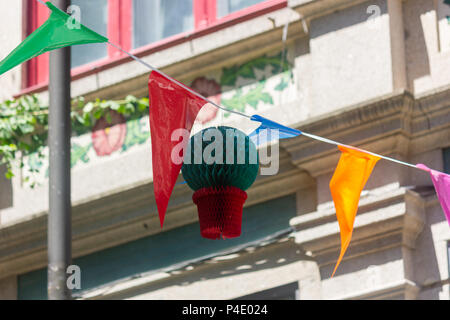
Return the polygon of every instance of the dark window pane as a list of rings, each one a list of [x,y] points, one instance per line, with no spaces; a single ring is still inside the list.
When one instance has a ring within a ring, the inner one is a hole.
[[[133,0],[133,22],[134,26],[133,37],[133,47],[137,48],[180,33],[194,29],[193,4],[193,0]]]
[[[450,148],[447,148],[443,150],[444,158],[444,167],[445,173],[449,173],[450,175]]]
[[[200,236],[198,223],[193,223],[160,233],[152,235],[74,259],[73,264],[80,266],[82,273],[82,290],[88,290],[126,279],[134,278],[138,274],[154,272],[161,269],[170,269],[186,261],[195,261],[211,255],[223,255],[231,249],[265,241],[271,236],[283,231],[290,229],[289,220],[297,215],[295,194],[261,203],[244,208],[242,227],[243,232],[240,237],[223,241],[211,241]],[[45,268],[18,276],[18,298],[30,300],[37,299],[47,299],[47,269]],[[288,296],[292,299],[294,290],[287,288]],[[73,294],[79,294],[80,290],[76,290]]]
[[[251,294],[234,299],[235,300],[297,300],[297,292],[299,288],[298,282],[294,282],[289,284],[262,291]]]
[[[449,277],[450,275],[450,240],[448,243],[447,241],[448,250],[447,254],[448,262],[448,267]]]
[[[76,5],[80,7],[81,13],[81,23],[96,32],[104,36],[107,36],[108,10],[108,0],[72,0],[72,5]],[[71,59],[72,67],[80,66],[106,57],[107,55],[107,44],[87,44],[85,45],[77,45],[72,47],[72,57]]]
[[[266,1],[264,0],[217,0],[217,17],[220,18],[225,16],[229,14],[240,10],[251,6]]]

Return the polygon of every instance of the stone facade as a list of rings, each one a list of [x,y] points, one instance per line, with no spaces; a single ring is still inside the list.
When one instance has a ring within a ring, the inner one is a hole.
[[[247,115],[256,113],[295,128],[411,163],[423,163],[438,170],[444,170],[443,150],[450,147],[450,45],[449,7],[443,1],[405,0],[291,0],[271,11],[144,55],[142,59],[185,83],[204,77],[221,85],[221,104],[231,108],[239,93],[260,92],[256,101],[244,102]],[[338,148],[300,136],[273,145],[280,150],[279,173],[273,176],[260,176],[249,191],[245,210],[291,195],[296,199],[295,215],[285,221],[289,228],[269,237],[184,262],[170,265],[132,277],[123,277],[79,293],[79,299],[233,299],[295,284],[295,299],[450,299],[449,256],[450,230],[427,173],[382,160],[378,163],[361,197],[352,242],[335,276],[330,277],[340,250],[339,229],[328,185],[339,158]],[[197,222],[196,209],[191,200],[192,192],[184,185],[176,185],[169,207],[163,231],[159,226],[153,194],[150,143],[144,124],[137,132],[145,137],[103,158],[90,149],[72,169],[73,237],[73,256],[80,261],[87,257],[150,237],[155,237]],[[28,167],[10,181],[0,177],[0,299],[20,298],[34,272],[46,267],[47,183],[44,170],[40,170],[39,185],[32,190],[22,181]],[[132,59],[72,80],[73,97],[82,95],[87,98],[120,99],[129,94],[147,96],[148,71]],[[194,131],[213,125],[223,124],[238,127],[248,133],[257,126],[246,119],[219,113],[209,122],[195,125]],[[21,23],[1,23],[0,32],[5,41],[0,53],[3,57],[22,37]],[[21,71],[16,69],[1,78],[1,97],[6,98],[20,93]],[[222,80],[230,69],[237,73],[242,67],[251,68],[253,76],[236,78],[234,82]],[[73,138],[72,144],[86,149],[91,142],[90,134]],[[22,15],[20,5],[3,9],[11,13],[8,19]],[[290,67],[286,69],[276,67],[284,58]],[[271,209],[267,217],[274,218],[279,212]],[[45,88],[39,94],[44,101],[48,95]],[[287,25],[286,42],[281,41]]]

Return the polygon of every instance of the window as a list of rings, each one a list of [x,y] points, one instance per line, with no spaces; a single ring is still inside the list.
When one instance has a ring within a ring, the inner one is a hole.
[[[264,1],[258,0],[218,0],[217,3],[217,18],[221,18],[232,13],[243,9],[259,3]]]
[[[98,0],[94,1],[90,0],[72,0],[72,5],[80,6],[81,12],[82,23],[93,30],[100,34],[105,35],[107,34],[108,18],[108,4],[107,0]],[[76,67],[107,57],[107,44],[89,44],[85,45],[72,46],[71,62],[72,68]]]
[[[194,30],[193,0],[133,0],[133,48],[138,48],[165,38],[187,31]]]
[[[144,237],[139,239],[73,259],[73,264],[78,265],[82,271],[82,289],[74,291],[74,294],[79,294],[85,290],[91,290],[126,279],[134,279],[136,275],[153,272],[162,269],[170,269],[186,262],[203,260],[204,256],[222,255],[231,249],[262,241],[289,227],[289,220],[297,215],[295,193],[287,196],[271,200],[244,208],[242,226],[246,231],[238,238],[218,242],[205,239],[200,236],[198,223],[191,223],[180,227]],[[47,268],[35,270],[18,276],[18,299],[35,300],[47,299]],[[264,296],[280,299],[293,298],[298,287],[298,281],[290,286],[278,287],[275,295]],[[127,290],[121,298],[130,298],[138,293],[133,290]],[[145,256],[141,253],[145,251]]]
[[[294,282],[286,285],[284,285],[255,293],[237,298],[236,300],[298,300],[298,291],[299,289],[298,282]]]
[[[447,253],[448,269],[448,274],[450,278],[450,241],[448,241],[447,244]],[[450,288],[449,286],[449,290],[450,291]],[[449,291],[449,294],[450,294],[450,292]]]
[[[450,241],[447,242],[447,247],[448,259],[449,267],[448,272],[449,270],[449,277],[450,275]]]
[[[450,147],[443,150],[444,164],[444,172],[450,174]]]
[[[107,37],[111,42],[116,44],[128,51],[139,50],[148,50],[149,46],[156,47],[161,40],[170,41],[183,38],[188,34],[227,22],[254,13],[260,14],[285,6],[288,0],[94,0],[72,0],[72,5],[80,6],[81,22],[98,33]],[[115,59],[126,56],[123,52],[105,44],[87,44],[72,47],[72,72],[77,74],[93,69],[94,67],[107,64]],[[45,85],[48,81],[48,72],[49,54],[47,53],[28,62],[27,69],[27,76],[23,86],[28,88],[38,85]],[[47,8],[34,0],[27,0],[26,4],[27,28],[27,34],[29,34],[45,22],[49,14]]]
[[[109,32],[108,28],[110,5],[114,1],[102,0],[72,0],[72,5],[77,5],[80,9],[81,22],[90,28],[103,35],[107,35]],[[72,58],[71,60],[72,68],[83,66],[103,59],[107,59],[109,55],[107,44],[87,44],[85,45],[79,45],[71,47],[72,53]],[[27,77],[25,83],[25,87],[30,87],[48,82],[49,52],[30,60],[27,65]],[[49,15],[49,10],[44,6],[33,0],[28,0],[28,15],[27,34],[31,33],[46,21]]]

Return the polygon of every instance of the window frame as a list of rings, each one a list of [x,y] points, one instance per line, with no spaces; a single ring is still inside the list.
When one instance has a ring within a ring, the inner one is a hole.
[[[237,301],[242,300],[256,300],[260,301],[269,300],[298,300],[299,296],[298,293],[300,288],[298,283],[300,282],[297,281],[282,285],[281,285],[260,291],[233,299],[233,300]],[[293,299],[288,299],[292,297]]]
[[[126,9],[131,5],[131,0],[108,0],[108,16],[107,37],[114,43],[120,43],[125,50],[129,50],[131,46],[126,42],[126,37],[130,38],[130,31],[126,23],[131,20],[131,11]],[[23,89],[28,89],[32,90],[45,84],[48,85],[49,53],[47,52],[27,62],[26,69],[26,78],[24,82],[25,86]],[[26,35],[28,35],[44,23],[49,18],[49,12],[47,8],[34,0],[28,0],[27,20]],[[111,46],[107,46],[107,56],[83,65],[71,69],[72,75],[84,73],[95,68],[99,65],[106,64],[115,58],[124,56],[125,54],[119,50]],[[128,12],[130,17],[125,17]]]
[[[450,147],[449,147],[442,149],[443,158],[443,162],[444,172],[448,174],[450,174]]]
[[[287,0],[266,0],[262,2],[235,12],[221,18],[217,18],[216,0],[193,0],[194,29],[171,36],[135,49],[132,48],[132,9],[133,11],[132,0],[108,0],[108,32],[107,36],[112,43],[116,43],[124,49],[139,57],[147,55],[205,35],[233,25],[282,8],[287,6]],[[45,91],[48,87],[48,74],[49,54],[46,53],[27,62],[26,69],[22,83],[22,90],[19,95]],[[72,81],[129,61],[131,58],[116,48],[108,46],[107,57],[71,69]],[[26,11],[26,36],[41,25],[48,17],[48,9],[34,0],[28,0],[28,4],[23,7]]]

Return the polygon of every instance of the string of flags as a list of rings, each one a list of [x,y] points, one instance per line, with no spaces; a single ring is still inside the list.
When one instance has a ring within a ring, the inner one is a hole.
[[[273,141],[273,136],[277,139],[287,139],[303,135],[310,138],[337,146],[342,153],[329,186],[334,203],[341,236],[341,251],[333,275],[336,271],[349,245],[352,235],[354,222],[361,193],[377,162],[382,159],[425,171],[429,173],[444,213],[450,226],[450,175],[429,168],[422,164],[415,165],[347,145],[295,129],[287,127],[258,115],[249,116],[233,110],[229,110],[204,97],[190,88],[167,75],[109,41],[109,40],[81,24],[79,28],[71,28],[66,24],[70,16],[47,1],[45,4],[52,13],[46,22],[29,36],[0,63],[0,75],[20,64],[47,51],[69,46],[90,43],[107,43],[119,49],[151,70],[148,83],[150,102],[150,126],[151,132],[154,193],[161,225],[163,225],[170,197],[183,164],[174,164],[171,158],[172,148],[180,144],[171,140],[171,133],[178,129],[184,129],[190,132],[196,117],[203,106],[209,103],[219,108],[239,115],[260,123],[259,127],[248,136],[257,145]],[[188,143],[186,140],[181,146],[184,150]],[[277,130],[277,135],[270,134],[271,130]],[[43,4],[43,0],[36,0]]]

